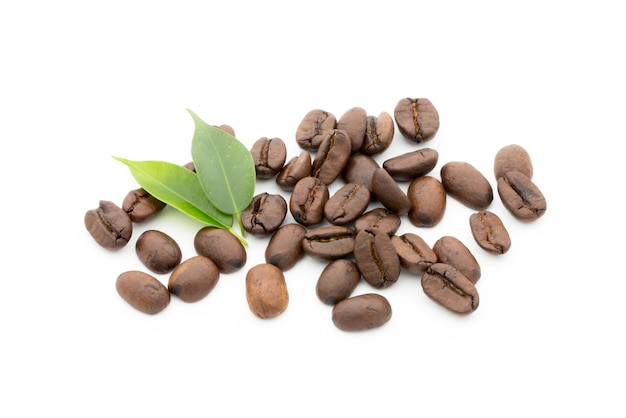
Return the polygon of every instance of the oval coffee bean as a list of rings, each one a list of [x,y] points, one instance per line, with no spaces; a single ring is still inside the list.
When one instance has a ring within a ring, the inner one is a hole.
[[[276,182],[279,187],[286,191],[292,191],[298,181],[306,177],[310,176],[312,163],[311,153],[303,149],[300,154],[289,161],[278,174],[276,178]]]
[[[101,246],[110,250],[117,250],[125,247],[132,235],[132,221],[129,215],[121,208],[109,201],[101,200],[97,209],[87,211],[84,217],[84,223],[88,231],[94,240]]]
[[[308,112],[298,126],[296,132],[296,143],[303,149],[316,151],[319,147],[323,139],[329,131],[336,128],[337,121],[335,116],[331,113],[321,109],[315,109]]]
[[[139,223],[148,219],[161,212],[166,207],[165,203],[157,199],[142,188],[138,188],[130,191],[126,196],[122,204],[122,208],[129,216],[132,222]]]
[[[430,246],[418,235],[412,233],[406,233],[399,236],[394,235],[390,238],[399,257],[401,266],[413,274],[422,274],[428,267],[437,262],[437,256]]]
[[[207,296],[217,284],[220,273],[218,267],[212,260],[207,257],[198,255],[185,260],[174,269],[169,277],[168,286],[169,291],[183,301],[190,303],[196,302]]]
[[[351,154],[351,142],[347,133],[343,130],[333,129],[323,139],[318,149],[316,156],[312,162],[311,175],[313,177],[319,178],[324,184],[329,185],[341,174],[349,159]]]
[[[511,241],[509,234],[502,221],[495,213],[488,211],[481,211],[470,216],[470,228],[473,236],[479,246],[488,252],[497,255],[506,253],[510,249]]]
[[[231,273],[240,269],[244,266],[247,260],[247,254],[244,246],[235,236],[226,230],[214,227],[204,227],[197,232],[194,238],[194,248],[198,254],[210,258],[218,267],[221,273]]]
[[[459,271],[452,266],[442,263],[435,263],[422,276],[421,282],[424,293],[431,299],[447,309],[458,314],[469,314],[476,310],[479,304],[479,296],[474,284]]]
[[[375,169],[379,168],[379,164],[370,156],[363,154],[355,154],[350,157],[342,173],[343,180],[347,183],[354,183],[364,185],[372,192],[371,181],[372,176]]]
[[[394,212],[400,215],[408,213],[411,208],[411,204],[406,193],[402,190],[398,184],[384,168],[379,168],[374,171],[372,178],[372,190],[377,200],[384,206],[392,212]]]
[[[287,214],[287,204],[284,198],[279,194],[271,194],[265,192],[255,195],[247,208],[241,212],[241,219],[244,230],[256,236],[265,236],[271,234],[281,226]]]
[[[483,210],[487,208],[493,200],[493,190],[489,182],[483,174],[472,165],[466,162],[453,161],[447,163],[442,166],[440,171],[441,181],[447,193],[469,208],[476,210]]]
[[[337,259],[329,263],[322,271],[316,284],[316,293],[319,299],[324,303],[329,305],[333,305],[349,297],[355,289],[361,278],[361,274],[354,261],[347,259]]]
[[[344,113],[337,122],[337,129],[344,130],[349,135],[352,145],[352,153],[358,152],[362,146],[364,140],[367,121],[367,114],[364,108],[358,107],[353,107]]]
[[[337,303],[332,310],[332,321],[338,329],[345,331],[362,331],[377,328],[388,322],[392,316],[392,309],[388,300],[382,295],[371,293],[367,293],[348,298]]]
[[[329,193],[327,185],[322,182],[319,178],[309,176],[304,178],[297,182],[290,197],[289,206],[290,211],[295,221],[302,225],[310,227],[321,223],[324,219],[324,207],[329,198]]]
[[[438,161],[439,155],[436,150],[429,148],[422,148],[422,149],[405,153],[395,157],[390,158],[384,161],[382,166],[396,181],[410,181],[421,176],[428,174],[436,165]]]
[[[531,181],[529,177],[522,173],[511,170],[498,179],[497,188],[500,197],[503,204],[512,215],[517,219],[524,222],[531,222],[536,220],[543,216],[547,208],[546,200],[544,196],[537,186]]]
[[[355,183],[346,183],[333,194],[326,203],[324,207],[324,217],[331,223],[337,225],[345,225],[355,220],[364,213],[370,203],[371,195],[370,191],[366,186]]]
[[[234,137],[235,135],[236,137],[234,129],[229,125],[225,124],[221,124],[223,125],[215,126],[218,128]]]
[[[268,179],[274,177],[282,169],[286,159],[287,151],[285,143],[279,138],[271,138],[263,137],[254,142],[250,151],[252,155],[255,166],[256,174],[257,178],[262,179]]]
[[[394,117],[400,131],[404,137],[417,143],[427,141],[433,138],[437,132],[440,124],[439,115],[436,109],[429,99],[423,98],[402,98],[397,104],[394,110]]]
[[[367,116],[367,123],[365,137],[361,149],[362,153],[370,156],[382,153],[384,151],[391,145],[394,135],[394,121],[390,114],[386,112],[381,112],[378,117],[370,115]]]
[[[147,314],[155,314],[160,312],[166,308],[170,302],[170,293],[166,287],[158,280],[154,277],[142,271],[128,271],[119,275],[116,281],[116,289],[118,293],[125,301],[138,310]]]
[[[283,271],[286,271],[293,267],[300,258],[304,255],[304,251],[302,247],[302,241],[307,231],[305,227],[296,223],[289,223],[278,228],[271,237],[265,252],[265,259],[267,263],[275,265]]]
[[[354,257],[358,268],[366,282],[376,288],[385,288],[390,286],[398,280],[401,270],[400,260],[389,236],[381,231],[375,232],[368,230],[363,230],[356,235],[354,242]]]
[[[479,264],[474,256],[471,252],[460,240],[455,237],[449,236],[443,236],[435,242],[432,248],[436,255],[439,263],[444,263],[450,265],[458,270],[474,284],[481,278],[481,269]]]
[[[496,154],[494,162],[494,173],[496,180],[503,176],[510,171],[517,171],[523,173],[530,179],[532,179],[533,173],[533,165],[529,154],[522,146],[515,144],[511,144],[501,148]]]
[[[355,222],[355,229],[357,233],[363,230],[369,230],[374,232],[381,231],[391,236],[399,229],[401,222],[400,216],[396,213],[392,212],[385,208],[374,208],[360,216]]]
[[[446,204],[446,192],[441,182],[436,178],[429,176],[422,176],[412,181],[409,186],[407,191],[407,195],[411,203],[411,209],[408,214],[409,219],[412,224],[418,227],[432,227],[438,224],[441,220],[445,212]]]
[[[161,274],[171,272],[181,261],[182,257],[182,253],[180,248],[176,241],[168,235],[158,230],[147,230],[140,235],[136,242],[136,253],[141,262],[152,272]]]
[[[320,260],[333,260],[346,257],[353,253],[356,233],[353,229],[346,226],[334,225],[329,226],[323,226],[311,229],[306,233],[302,241],[302,247],[305,253],[313,258]]]
[[[262,319],[272,318],[276,317],[286,310],[289,300],[289,296],[285,279],[283,272],[277,267],[271,264],[257,264],[249,270],[246,276],[246,296],[249,307],[253,314]]]

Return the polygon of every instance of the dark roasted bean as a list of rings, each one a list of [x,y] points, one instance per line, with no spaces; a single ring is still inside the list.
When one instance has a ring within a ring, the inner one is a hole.
[[[305,177],[310,176],[312,163],[312,158],[310,153],[306,150],[302,150],[300,154],[287,162],[276,178],[277,185],[286,191],[292,191],[298,181]]]
[[[421,282],[423,290],[428,297],[450,311],[460,314],[468,314],[473,312],[478,308],[479,302],[479,295],[473,283],[459,271],[450,265],[442,263],[436,263],[429,267],[422,277]]]
[[[422,148],[422,149],[405,153],[388,159],[384,161],[382,166],[396,181],[410,181],[421,176],[428,174],[436,165],[438,161],[438,152],[430,148]]]
[[[194,246],[197,253],[211,259],[218,267],[221,273],[231,273],[240,269],[244,266],[247,260],[247,254],[245,248],[236,236],[226,230],[214,227],[204,227],[197,232],[194,238]]]
[[[392,116],[386,112],[381,112],[378,117],[371,115],[367,115],[367,125],[364,140],[361,149],[362,153],[370,156],[382,153],[384,151],[391,145],[394,135],[394,124]]]
[[[361,148],[364,140],[367,121],[367,115],[365,109],[358,107],[353,107],[344,113],[337,122],[337,128],[346,131],[350,138],[352,145],[352,153],[358,152]]]
[[[349,259],[337,259],[329,263],[323,270],[320,275],[316,284],[316,293],[319,299],[324,303],[329,305],[333,305],[349,297],[355,289],[361,278],[361,274],[357,267],[355,262]]]
[[[305,235],[302,241],[302,246],[305,253],[313,258],[320,260],[332,260],[347,257],[353,253],[356,233],[353,229],[345,226],[332,225],[330,226],[323,226],[311,229]]]
[[[319,178],[324,184],[329,185],[341,174],[349,159],[351,154],[351,142],[348,134],[344,130],[332,129],[325,137],[322,141],[318,149],[316,156],[312,162],[311,175],[313,177]]]
[[[138,188],[130,191],[126,196],[122,204],[122,208],[129,216],[131,220],[136,223],[142,222],[161,212],[166,207],[165,203],[157,199],[142,188]]]
[[[372,178],[372,190],[377,200],[384,206],[391,211],[400,215],[408,213],[411,208],[411,203],[406,193],[402,190],[398,184],[384,168],[379,168],[374,171]]]
[[[401,271],[401,267],[398,255],[391,241],[390,236],[385,233],[380,231],[374,232],[370,230],[363,230],[357,234],[354,240],[354,257],[358,268],[366,282],[376,288],[385,288],[390,286],[398,280]]]
[[[329,131],[336,128],[337,121],[335,116],[331,113],[321,109],[316,109],[308,112],[298,126],[296,132],[296,141],[302,149],[316,151],[319,147],[323,139]]]
[[[290,198],[289,205],[289,209],[295,221],[305,226],[313,226],[322,222],[324,218],[324,207],[329,198],[329,194],[328,187],[318,178],[309,176],[302,179],[296,183]]]
[[[212,260],[207,257],[196,255],[184,261],[175,268],[170,275],[168,283],[168,287],[169,291],[183,301],[190,303],[196,302],[207,296],[217,284],[220,274],[218,267]]]
[[[255,196],[249,205],[241,214],[242,225],[246,231],[256,236],[265,236],[270,234],[280,227],[286,216],[287,212],[287,203],[281,195],[264,192]]]
[[[436,134],[439,128],[440,122],[438,113],[431,101],[425,98],[403,98],[397,104],[394,110],[394,118],[402,135],[412,141],[419,143],[432,139]]]
[[[260,179],[268,179],[273,177],[280,172],[283,167],[286,160],[287,151],[285,143],[279,138],[271,138],[263,137],[254,142],[250,151],[252,155],[255,166],[256,176]]]
[[[130,216],[121,208],[109,201],[101,200],[98,208],[87,211],[84,217],[84,223],[88,231],[96,242],[101,246],[110,250],[117,250],[125,247],[132,235],[132,222]]]
[[[302,247],[302,240],[307,231],[305,227],[297,223],[290,223],[282,226],[273,233],[266,248],[265,255],[266,262],[278,266],[282,271],[286,271],[293,267],[300,258],[304,255],[304,251]]]
[[[388,322],[392,316],[392,309],[390,303],[384,296],[373,293],[366,293],[345,299],[334,306],[332,312],[332,321],[338,329],[345,331],[362,331],[377,328]]]
[[[326,219],[331,223],[338,225],[344,225],[355,220],[365,212],[370,202],[370,191],[366,186],[354,183],[347,183],[335,192],[328,200],[324,207],[324,214]]]
[[[147,230],[140,235],[136,242],[136,253],[141,262],[152,272],[162,274],[170,272],[181,262],[182,256],[182,252],[176,241],[168,235],[159,230]]]

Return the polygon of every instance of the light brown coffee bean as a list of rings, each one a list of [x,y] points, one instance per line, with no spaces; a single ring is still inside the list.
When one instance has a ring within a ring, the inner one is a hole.
[[[249,270],[246,276],[246,296],[249,307],[252,313],[258,317],[264,319],[272,318],[276,317],[285,311],[288,306],[289,300],[288,290],[283,272],[277,267],[271,264],[265,263],[256,265]]]
[[[426,243],[422,237],[414,233],[405,233],[399,236],[394,234],[391,238],[392,243],[398,254],[401,266],[411,273],[416,274],[422,274],[428,267],[437,262],[437,256],[430,246]]]
[[[392,212],[402,215],[408,213],[411,208],[411,203],[407,195],[398,184],[384,168],[378,168],[373,172],[372,181],[371,179],[373,193],[378,201],[384,206]]]
[[[391,237],[398,230],[401,224],[401,217],[396,213],[392,212],[385,208],[374,208],[360,216],[355,222],[355,229],[357,233],[363,230],[369,230],[374,232],[378,231],[382,231]]]
[[[244,246],[234,235],[226,230],[214,227],[204,227],[195,234],[194,241],[194,246],[197,253],[211,259],[218,267],[221,273],[229,274],[240,269],[245,265],[247,259],[247,254]]]
[[[255,142],[250,150],[255,166],[256,175],[258,179],[268,179],[273,177],[281,171],[286,160],[287,151],[285,142],[280,138],[274,137],[275,138],[262,137]]]
[[[422,148],[422,149],[405,153],[388,159],[384,161],[382,166],[396,181],[410,181],[427,174],[436,166],[439,156],[436,150],[429,148]]]
[[[474,256],[464,243],[457,238],[452,236],[443,236],[436,241],[432,248],[436,255],[438,262],[448,264],[460,271],[466,277],[473,283],[477,283],[481,276],[481,269],[479,264]]]
[[[169,291],[183,301],[190,303],[196,302],[204,298],[213,290],[217,283],[220,275],[217,265],[210,259],[206,257],[198,255],[190,258],[184,261],[175,268],[170,275],[168,283],[168,287]]]
[[[310,176],[312,163],[312,158],[310,153],[306,150],[302,150],[300,154],[289,161],[277,175],[276,180],[277,185],[282,189],[286,191],[292,191],[298,181],[306,177]]]
[[[394,118],[402,135],[406,138],[414,142],[420,143],[432,139],[436,134],[439,128],[440,122],[438,112],[430,100],[425,98],[402,98],[397,104],[394,110]]]
[[[344,113],[337,122],[337,129],[341,129],[348,133],[352,144],[352,153],[358,152],[362,146],[364,140],[367,123],[367,114],[364,108],[358,107],[353,107]]]
[[[395,129],[393,119],[389,113],[385,112],[381,112],[378,117],[371,115],[367,115],[367,125],[364,140],[361,148],[361,152],[366,155],[372,156],[384,152],[392,143]]]
[[[509,234],[502,221],[495,213],[488,211],[482,211],[474,213],[470,216],[470,228],[473,236],[478,245],[485,250],[490,253],[498,255],[506,253],[511,248],[511,240]]]
[[[440,222],[444,215],[446,207],[446,192],[441,182],[437,179],[431,176],[422,176],[412,181],[409,186],[407,191],[407,195],[411,203],[411,209],[408,214],[408,218],[412,224],[418,227],[432,227],[436,225]]]
[[[479,307],[479,296],[476,288],[472,282],[459,271],[452,266],[442,263],[436,263],[429,267],[422,277],[421,282],[424,293],[431,299],[450,311],[460,314],[468,314],[473,312]]]
[[[311,257],[320,260],[332,260],[347,257],[353,253],[356,233],[353,229],[346,226],[334,225],[329,226],[322,226],[311,229],[306,233],[302,241],[302,247],[305,253]]]
[[[351,154],[351,142],[348,134],[344,130],[332,129],[325,137],[322,141],[318,149],[316,156],[312,162],[311,175],[313,177],[319,178],[324,184],[329,185],[341,174],[349,159]]]
[[[147,314],[155,314],[164,310],[170,304],[170,293],[166,287],[158,280],[154,277],[142,271],[128,271],[119,275],[116,281],[116,289],[118,293],[125,301],[136,309]]]
[[[392,309],[390,303],[384,296],[373,293],[366,293],[345,299],[337,303],[332,310],[332,321],[337,328],[344,331],[360,331],[372,329],[380,327],[388,322],[392,316]]]
[[[357,267],[355,262],[349,259],[342,258],[330,262],[322,271],[316,284],[316,293],[319,299],[324,303],[329,305],[333,305],[349,297],[355,289],[361,278],[361,274]]]
[[[182,252],[176,241],[168,235],[158,230],[147,230],[140,235],[136,243],[136,253],[141,262],[152,272],[161,274],[171,272],[181,262],[182,256]]]
[[[496,154],[494,162],[494,173],[496,180],[503,176],[510,171],[517,171],[523,173],[531,180],[533,176],[533,165],[529,153],[522,146],[515,144],[511,144],[501,148]]]
[[[354,154],[349,159],[342,173],[343,180],[347,183],[353,183],[365,185],[372,193],[371,180],[374,170],[379,167],[379,166],[375,159],[370,156],[363,154]]]
[[[471,209],[478,210],[483,210],[487,208],[493,200],[493,190],[489,182],[483,174],[470,163],[459,161],[452,161],[443,165],[440,171],[441,181],[447,193],[454,198]]]
[[[265,259],[267,263],[275,265],[283,271],[289,270],[303,257],[304,253],[302,246],[302,240],[307,232],[305,227],[296,223],[290,223],[282,226],[273,233],[266,248],[265,255]]]
[[[345,225],[355,220],[364,213],[370,203],[371,193],[367,187],[356,183],[347,183],[341,187],[329,198],[324,207],[324,217],[331,223],[337,225]]]
[[[535,221],[544,215],[547,208],[547,203],[543,194],[537,186],[525,174],[511,170],[498,179],[497,190],[503,204],[512,215],[517,219],[524,222],[531,222]]]

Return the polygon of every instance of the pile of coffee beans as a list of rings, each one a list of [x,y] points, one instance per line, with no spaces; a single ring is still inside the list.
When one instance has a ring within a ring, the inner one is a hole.
[[[286,143],[280,138],[261,137],[250,148],[258,179],[273,179],[285,194],[258,193],[242,215],[243,228],[253,236],[268,237],[264,263],[251,267],[246,273],[246,297],[251,312],[259,318],[271,318],[282,314],[288,306],[289,297],[285,273],[306,255],[325,264],[315,287],[316,296],[322,303],[332,306],[332,322],[343,331],[356,331],[380,327],[390,320],[393,312],[389,301],[375,290],[393,286],[404,272],[421,276],[422,289],[428,297],[449,311],[464,315],[475,311],[480,304],[476,284],[481,276],[481,269],[476,259],[465,244],[453,236],[443,236],[430,246],[416,233],[419,228],[436,226],[444,216],[447,198],[452,197],[474,211],[469,218],[469,228],[479,247],[492,254],[505,254],[511,246],[510,236],[500,217],[488,209],[494,198],[493,190],[486,176],[467,161],[449,161],[441,167],[440,179],[430,174],[439,161],[438,151],[426,147],[387,159],[380,165],[373,157],[387,150],[393,141],[396,126],[403,137],[418,144],[431,140],[439,130],[439,113],[431,102],[423,98],[401,98],[391,115],[385,111],[374,117],[359,107],[351,108],[338,118],[328,110],[316,109],[305,114],[295,133],[295,139],[302,152],[288,160]],[[137,239],[136,252],[142,263],[153,273],[170,273],[167,287],[152,275],[139,271],[126,271],[117,278],[116,287],[121,297],[138,310],[150,314],[158,313],[168,306],[172,294],[186,302],[198,302],[216,286],[220,274],[232,273],[246,266],[247,250],[237,238],[227,231],[213,227],[202,227],[195,236],[194,245],[197,255],[183,261],[178,244],[162,231],[148,230]],[[533,168],[529,154],[522,146],[512,144],[499,149],[493,161],[498,194],[505,208],[519,221],[530,222],[540,218],[546,211],[546,199],[532,180]],[[98,208],[86,212],[84,225],[99,245],[111,250],[121,249],[130,241],[133,223],[142,222],[160,213],[165,205],[140,188],[128,193],[120,207],[109,201],[101,201]],[[359,295],[352,294],[363,278],[373,291]],[[416,227],[415,232],[397,233],[403,219]],[[331,196],[330,185],[342,181],[341,185]],[[234,136],[234,129],[222,124],[222,129]],[[288,210],[295,222],[285,223]],[[409,182],[406,193],[399,182]],[[184,166],[193,171],[193,163]]]

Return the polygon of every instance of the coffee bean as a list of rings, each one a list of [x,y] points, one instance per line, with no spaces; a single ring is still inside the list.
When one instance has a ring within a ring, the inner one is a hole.
[[[371,179],[375,169],[379,168],[379,164],[370,156],[363,154],[355,154],[350,157],[342,173],[343,180],[347,183],[353,183],[360,184],[368,188],[372,193]]]
[[[383,232],[379,231],[374,232],[369,230],[363,230],[357,234],[354,240],[354,257],[358,268],[366,282],[376,288],[385,288],[390,286],[396,282],[400,276],[401,268],[399,257],[391,241],[390,236]]]
[[[138,188],[130,191],[123,200],[122,208],[129,216],[132,222],[139,223],[144,221],[154,216],[162,211],[166,207],[165,203],[157,199],[142,188]]]
[[[457,269],[450,265],[442,263],[437,263],[430,266],[426,272],[422,276],[421,282],[424,293],[431,299],[450,311],[460,314],[468,314],[473,312],[478,308],[479,302],[479,296],[475,285]]]
[[[414,233],[405,233],[399,236],[394,234],[391,238],[392,243],[398,255],[401,266],[411,273],[416,274],[422,274],[428,267],[437,262],[437,256],[430,246],[426,243],[422,237]]]
[[[337,129],[343,130],[348,133],[352,144],[352,153],[358,152],[361,148],[364,140],[367,123],[367,114],[364,108],[358,107],[353,107],[344,113],[337,122]]]
[[[400,215],[408,213],[411,208],[411,203],[408,197],[398,184],[384,168],[379,168],[374,171],[372,178],[372,190],[377,200],[384,206],[391,211]]]
[[[392,237],[399,228],[401,223],[401,219],[399,215],[384,208],[374,208],[360,216],[355,222],[355,229],[357,233],[363,230],[369,230],[374,232],[381,231]]]
[[[268,179],[273,177],[281,171],[286,160],[287,151],[285,143],[279,138],[271,138],[263,137],[254,142],[250,151],[252,155],[255,166],[256,176],[259,179]]]
[[[302,241],[307,231],[305,227],[296,223],[290,223],[282,226],[273,233],[266,248],[265,255],[265,259],[267,263],[275,265],[283,271],[287,271],[295,265],[297,261],[301,259],[304,254],[302,246]]]
[[[101,246],[110,250],[117,250],[125,247],[132,235],[132,222],[130,217],[126,212],[111,201],[101,200],[98,208],[87,211],[84,217],[84,223],[88,231],[95,241]]]
[[[265,192],[255,195],[250,204],[245,210],[241,212],[241,219],[244,230],[256,236],[265,236],[271,234],[280,227],[286,216],[287,212],[287,204],[284,198],[279,194],[272,194]]]
[[[517,219],[524,222],[531,222],[536,220],[543,216],[547,208],[546,200],[543,194],[528,176],[520,172],[514,171],[510,171],[498,179],[497,190],[503,204],[512,215]]]
[[[303,149],[316,151],[319,147],[323,139],[329,131],[336,128],[337,121],[335,116],[330,112],[320,109],[315,109],[308,112],[298,126],[296,132],[296,143]]]
[[[394,110],[394,117],[400,131],[404,137],[417,143],[427,141],[433,138],[437,132],[440,124],[438,112],[430,100],[423,98],[402,98],[397,104]]]
[[[488,211],[481,211],[470,216],[470,228],[473,236],[479,246],[488,252],[494,254],[504,254],[510,249],[511,241],[509,234],[502,221],[495,213]]]
[[[197,254],[210,258],[218,267],[221,273],[229,274],[240,269],[245,265],[247,259],[247,253],[242,243],[232,234],[226,230],[214,227],[207,226],[199,230],[194,237],[194,246]]]
[[[312,158],[310,153],[303,149],[300,154],[289,161],[278,174],[276,178],[276,182],[279,187],[286,191],[292,191],[298,181],[306,177],[310,176],[312,163]]]
[[[517,171],[526,175],[530,180],[533,176],[533,165],[529,154],[522,146],[515,144],[511,144],[501,148],[496,154],[494,162],[494,173],[496,180],[503,176],[510,171]]]
[[[168,287],[169,291],[183,301],[190,303],[196,302],[204,298],[213,290],[217,283],[220,275],[218,267],[212,260],[207,257],[196,255],[184,261],[175,268],[170,275],[168,283]]]
[[[229,125],[225,124],[221,124],[223,125],[215,126],[218,128],[229,134],[234,137],[235,136],[235,132],[233,128]]]
[[[347,259],[337,259],[329,263],[322,271],[316,284],[316,293],[319,299],[324,303],[329,305],[333,305],[349,297],[355,289],[361,278],[361,274],[354,261]]]
[[[473,283],[477,283],[481,276],[481,269],[476,259],[469,249],[458,238],[451,236],[443,236],[436,241],[432,248],[436,255],[438,262],[448,264],[460,271],[466,277]]]
[[[472,165],[466,162],[456,161],[446,163],[440,169],[441,181],[447,193],[454,198],[471,209],[478,210],[483,210],[487,208],[493,200],[493,190],[489,182],[481,172]]]
[[[180,248],[176,241],[168,235],[158,230],[147,230],[139,236],[136,242],[136,253],[141,262],[152,272],[161,274],[171,272],[174,268],[180,264],[182,257],[182,253]]]
[[[277,267],[271,264],[264,263],[256,265],[249,270],[246,276],[246,296],[249,307],[253,314],[260,318],[265,319],[276,317],[285,311],[288,305],[289,297],[287,286],[283,272]]]
[[[337,225],[345,225],[355,220],[365,212],[370,202],[370,192],[368,188],[362,185],[355,183],[346,183],[331,196],[324,207],[324,217],[331,223]]]
[[[311,175],[313,177],[319,178],[324,184],[329,185],[341,174],[351,154],[351,143],[348,134],[342,130],[334,129],[329,131],[320,144],[316,156],[312,162]]]
[[[313,258],[320,260],[332,260],[346,257],[352,254],[354,248],[356,231],[346,226],[334,225],[329,226],[322,226],[311,229],[306,233],[302,241],[302,247],[305,253]]]
[[[170,293],[166,287],[158,280],[154,277],[142,271],[128,271],[119,275],[116,281],[116,289],[119,295],[129,304],[141,312],[148,314],[155,314],[160,312],[166,308],[170,302]]]
[[[407,195],[411,204],[411,208],[408,214],[408,218],[412,224],[418,227],[432,227],[438,224],[443,217],[446,207],[446,192],[441,182],[437,179],[431,176],[422,176],[412,181],[409,186],[407,191]]]
[[[324,207],[329,198],[329,194],[328,187],[319,178],[310,176],[302,179],[297,182],[290,197],[289,205],[289,209],[295,221],[305,226],[313,226],[321,223],[324,219]]]
[[[410,181],[421,176],[428,174],[436,165],[438,161],[438,152],[430,148],[422,148],[422,149],[405,153],[388,159],[384,161],[382,166],[396,181]]]
[[[332,310],[332,321],[337,328],[344,331],[360,331],[372,329],[380,327],[389,321],[392,316],[392,309],[390,303],[384,296],[373,293],[367,293],[348,298],[337,303]]]
[[[370,156],[382,153],[384,151],[391,145],[394,135],[394,124],[393,119],[389,113],[385,112],[381,112],[378,117],[371,115],[367,115],[367,125],[364,140],[361,149],[362,153]]]

